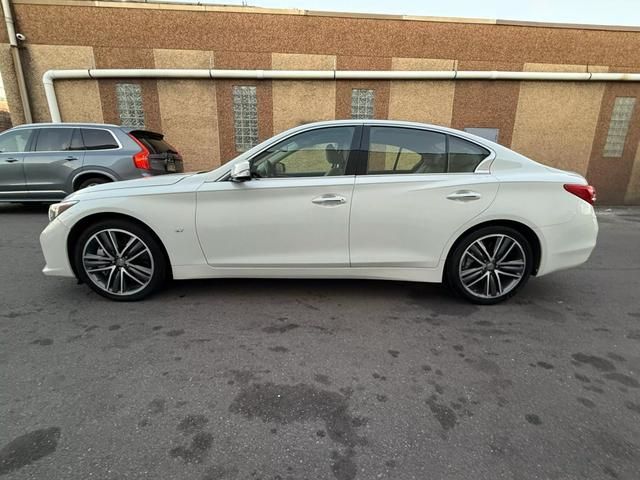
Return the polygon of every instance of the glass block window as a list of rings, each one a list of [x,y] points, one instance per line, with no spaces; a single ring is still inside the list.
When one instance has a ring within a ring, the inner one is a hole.
[[[352,119],[368,119],[374,117],[374,90],[366,89],[352,89],[352,101],[351,103]]]
[[[258,143],[258,126],[257,103],[257,91],[255,86],[233,86],[233,106],[235,134],[235,145],[238,152],[246,151]]]
[[[603,153],[603,157],[622,157],[627,135],[634,108],[636,101],[636,97],[616,97],[612,113],[611,119]]]
[[[121,125],[129,127],[141,128],[145,128],[145,122],[141,87],[139,84],[119,83],[116,86],[117,106]]]

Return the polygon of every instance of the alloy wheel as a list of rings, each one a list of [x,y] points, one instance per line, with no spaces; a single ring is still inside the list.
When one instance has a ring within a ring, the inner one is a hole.
[[[125,230],[112,228],[101,230],[92,235],[85,243],[82,254],[83,267],[87,275],[96,286],[108,293],[121,296],[132,295],[142,290],[149,285],[153,277],[154,271],[154,260],[150,249],[139,237]]]
[[[496,298],[506,295],[518,285],[525,275],[527,258],[523,247],[516,239],[504,234],[490,234],[477,239],[464,250],[459,265],[459,278],[464,289],[473,296],[486,299]]]

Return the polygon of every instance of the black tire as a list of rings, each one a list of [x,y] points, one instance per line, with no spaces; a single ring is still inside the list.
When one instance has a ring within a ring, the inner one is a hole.
[[[76,191],[86,188],[90,186],[107,183],[111,181],[104,177],[91,177],[81,181],[76,187],[75,190]]]
[[[145,228],[133,222],[114,218],[92,224],[81,233],[74,247],[74,260],[79,279],[103,297],[118,301],[135,301],[143,299],[162,287],[167,277],[168,267],[164,251],[156,237]],[[125,252],[122,256],[114,254],[113,245],[105,236],[110,234],[114,236],[119,252]],[[88,254],[96,258],[113,257],[113,260],[82,260],[86,250]],[[105,271],[88,273],[87,262],[94,262],[91,268],[97,268]],[[127,240],[132,238],[136,239],[128,251],[124,251]],[[151,270],[149,276],[141,274],[142,269]],[[92,253],[101,244],[105,249],[99,249]],[[112,268],[114,277],[108,277]],[[117,290],[123,287],[122,294]],[[127,262],[131,257],[131,265]],[[121,281],[119,275],[124,277]],[[128,288],[130,293],[125,292]]]
[[[527,282],[533,269],[533,250],[527,238],[515,229],[501,226],[489,226],[472,232],[463,238],[456,244],[449,257],[445,269],[444,282],[460,296],[473,303],[485,305],[497,304],[515,295]],[[487,262],[483,263],[486,258],[486,254],[477,261],[479,255],[473,255],[482,249],[477,248],[479,239],[486,248],[489,257]],[[516,242],[500,264],[501,257],[510,245],[509,240]],[[463,284],[463,271],[473,273],[466,275],[466,282]],[[492,251],[492,246],[498,248],[499,252]],[[503,236],[500,245],[497,241]],[[483,278],[477,281],[479,274]],[[523,256],[523,260],[518,259]]]

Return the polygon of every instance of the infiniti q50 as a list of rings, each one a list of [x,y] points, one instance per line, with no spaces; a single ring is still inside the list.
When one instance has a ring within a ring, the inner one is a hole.
[[[287,278],[357,278],[445,283],[462,297],[480,304],[494,304],[516,294],[532,275],[539,276],[586,262],[596,243],[598,227],[593,207],[595,192],[582,176],[543,165],[495,143],[464,132],[437,126],[397,121],[351,120],[309,124],[286,131],[256,146],[212,171],[171,175],[99,185],[80,190],[49,209],[50,222],[41,235],[46,275],[74,276],[103,296],[114,300],[138,300],[159,289],[166,279],[238,277]]]

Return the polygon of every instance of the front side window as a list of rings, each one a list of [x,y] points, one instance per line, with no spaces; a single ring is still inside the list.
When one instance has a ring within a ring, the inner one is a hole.
[[[138,128],[144,128],[145,123],[142,92],[140,84],[124,83],[117,83],[116,88],[117,104],[120,121],[123,126]]]
[[[44,152],[53,152],[66,151],[80,149],[79,146],[74,145],[72,146],[74,138],[74,128],[43,128],[39,130],[35,148],[35,151]]]
[[[367,174],[400,174],[423,173],[446,173],[447,160],[446,147],[446,135],[439,133],[405,128],[391,127],[371,127],[367,167]]]
[[[20,153],[25,152],[30,136],[33,131],[32,129],[20,129],[7,132],[0,136],[0,153]]]
[[[110,132],[106,130],[96,129],[81,129],[85,150],[102,150],[119,148],[118,143]]]
[[[366,174],[418,174],[441,173],[461,173],[474,172],[479,163],[491,153],[481,146],[454,136],[431,131],[397,127],[379,127],[371,126],[369,132],[369,144],[367,168]]]
[[[312,130],[295,135],[269,148],[252,161],[252,173],[259,178],[288,177],[309,177],[345,175],[348,159],[356,127],[346,126],[344,127],[334,127]]]

